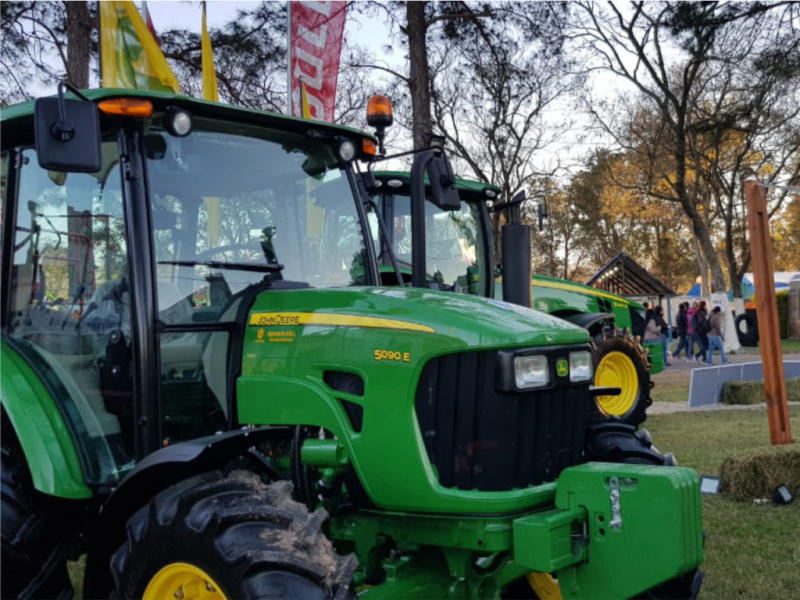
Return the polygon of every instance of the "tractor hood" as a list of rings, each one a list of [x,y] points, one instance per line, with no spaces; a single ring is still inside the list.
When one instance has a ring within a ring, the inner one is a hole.
[[[440,291],[402,288],[350,287],[330,290],[310,289],[271,291],[261,293],[252,306],[248,320],[248,329],[266,329],[261,339],[286,337],[294,339],[305,335],[324,334],[329,339],[337,331],[351,339],[352,335],[378,336],[387,342],[391,337],[414,335],[433,351],[507,347],[545,346],[587,343],[589,337],[583,329],[541,312],[499,301]]]
[[[539,433],[549,452],[538,462],[531,444],[531,464],[566,466],[579,458],[583,440],[589,381],[572,386],[562,373],[541,396],[500,391],[500,350],[546,347],[548,358],[562,361],[572,349],[589,346],[587,331],[545,314],[501,302],[454,293],[413,288],[354,287],[338,289],[276,289],[260,292],[246,316],[241,372],[237,380],[236,408],[239,422],[256,425],[304,425],[325,429],[342,442],[367,495],[375,505],[386,509],[425,512],[497,513],[522,511],[542,501],[541,494],[551,488],[508,484],[482,491],[479,484],[460,490],[448,480],[438,482],[436,457],[427,457],[426,446],[435,427],[448,428],[444,421],[457,414],[464,428],[459,457],[443,458],[446,465],[457,465],[468,448],[482,447],[478,455],[495,457],[486,463],[475,462],[475,471],[499,474],[509,463],[509,444],[522,448]],[[443,419],[432,426],[417,410],[447,402],[465,406],[463,410],[443,404],[437,412]],[[551,433],[547,415],[562,415]],[[433,385],[432,372],[441,374],[440,383]]]

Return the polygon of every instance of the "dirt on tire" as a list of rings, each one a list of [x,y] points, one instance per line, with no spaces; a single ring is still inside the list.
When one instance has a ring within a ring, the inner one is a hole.
[[[348,587],[356,564],[354,556],[339,556],[321,528],[329,515],[321,508],[310,514],[306,506],[292,499],[292,484],[285,480],[266,485],[254,472],[236,471],[227,475],[217,472],[206,473],[181,482],[163,491],[130,518],[127,527],[127,539],[113,555],[111,565],[117,598],[141,598],[149,583],[163,566],[178,562],[191,564],[203,570],[229,598],[305,598],[322,599],[351,597]]]

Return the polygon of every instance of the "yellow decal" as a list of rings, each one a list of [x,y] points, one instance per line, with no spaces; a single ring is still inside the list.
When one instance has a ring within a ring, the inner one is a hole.
[[[621,299],[617,296],[592,288],[589,289],[572,285],[540,280],[533,280],[533,288],[541,287],[564,290],[581,294],[586,294],[610,299],[618,302]]]
[[[436,333],[435,329],[425,325],[392,319],[329,313],[295,312],[260,312],[251,314],[249,325],[261,327],[292,326],[333,326],[391,329],[422,332],[427,333]]]
[[[257,339],[260,341],[262,341],[264,336],[264,329],[262,328],[258,330],[257,335]]]
[[[374,352],[374,357],[375,361],[382,361],[386,360],[395,361],[410,362],[411,360],[410,352],[404,352],[375,349]]]

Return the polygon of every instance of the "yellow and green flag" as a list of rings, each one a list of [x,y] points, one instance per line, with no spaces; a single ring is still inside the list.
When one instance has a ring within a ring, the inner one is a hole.
[[[202,7],[203,12],[202,17],[202,32],[201,39],[202,61],[203,85],[203,93],[204,99],[219,102],[217,81],[210,37],[208,32],[206,20],[206,2],[203,2]]]
[[[301,82],[301,97],[302,117],[306,119],[311,119],[310,106],[308,100],[308,94],[306,86],[304,82]]]
[[[177,79],[133,2],[129,0],[107,0],[99,3],[100,7],[101,67],[103,87],[142,89],[180,93],[180,88]]]

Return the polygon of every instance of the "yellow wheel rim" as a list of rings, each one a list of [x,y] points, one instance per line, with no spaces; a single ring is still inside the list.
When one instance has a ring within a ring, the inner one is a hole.
[[[556,578],[549,573],[532,572],[527,575],[528,582],[534,592],[540,600],[562,600],[560,587]]]
[[[639,382],[635,364],[629,356],[619,351],[613,351],[604,356],[595,370],[595,385],[599,387],[620,387],[621,393],[617,396],[597,396],[597,403],[601,411],[606,415],[619,417],[628,413],[634,406],[638,393]]]
[[[228,600],[217,584],[204,570],[187,563],[171,563],[160,570],[149,582],[143,595],[143,600]]]

